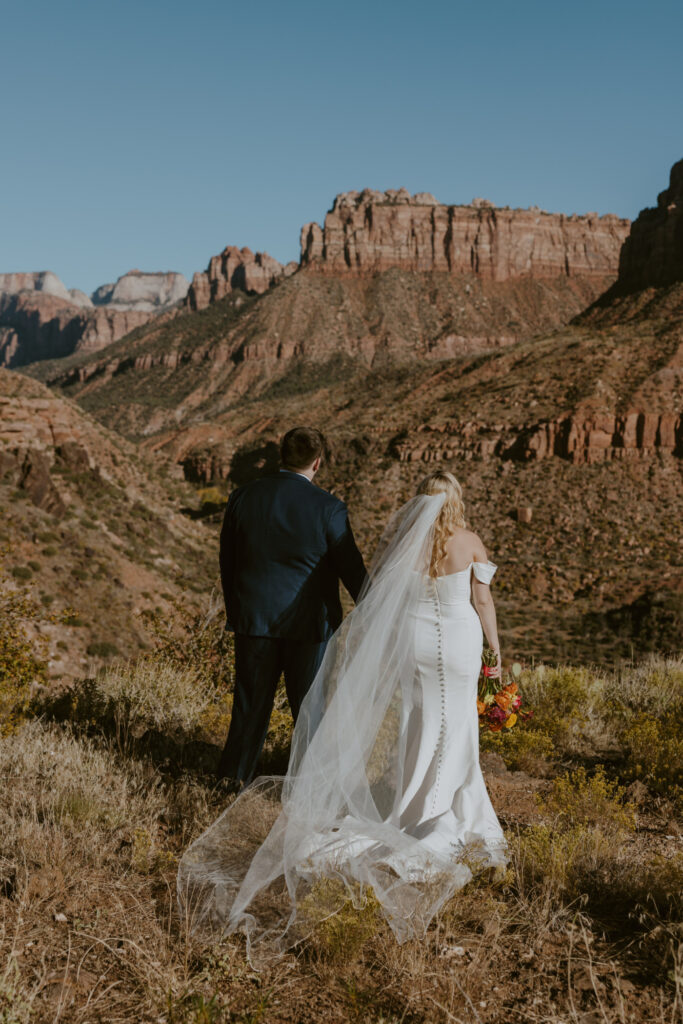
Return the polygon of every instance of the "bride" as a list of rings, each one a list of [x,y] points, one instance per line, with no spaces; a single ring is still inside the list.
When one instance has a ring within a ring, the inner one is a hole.
[[[484,635],[499,652],[495,611],[489,585],[496,570],[477,535],[466,529],[461,486],[451,473],[439,471],[424,479],[416,494],[393,516],[381,540],[360,599],[331,640],[323,662],[297,718],[286,777],[257,778],[183,856],[177,873],[180,908],[191,927],[216,934],[244,931],[250,957],[262,959],[290,948],[351,897],[357,902],[370,887],[399,942],[422,932],[445,901],[484,867],[507,863],[506,842],[487,792],[479,764],[476,694]]]

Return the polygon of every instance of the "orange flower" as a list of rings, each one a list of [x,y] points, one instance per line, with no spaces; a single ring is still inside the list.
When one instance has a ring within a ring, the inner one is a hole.
[[[490,723],[489,726],[490,731],[494,731],[495,732],[500,731],[503,727],[503,723]]]
[[[477,707],[478,715],[482,715],[486,711],[487,705],[481,700],[477,698]]]
[[[513,695],[517,693],[518,687],[516,683],[512,682],[503,687],[504,691]]]
[[[507,694],[501,691],[496,693],[494,697],[495,703],[504,710],[507,711],[511,704],[512,700],[511,695]]]

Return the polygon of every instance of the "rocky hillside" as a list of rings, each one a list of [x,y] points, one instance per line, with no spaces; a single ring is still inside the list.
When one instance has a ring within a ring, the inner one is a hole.
[[[50,272],[0,274],[0,366],[17,366],[48,358],[59,358],[74,352],[100,349],[147,322],[155,315],[174,308],[187,295],[188,281],[179,273],[147,273],[133,269],[113,283],[99,286],[90,297],[76,289],[68,290],[56,275]]]
[[[142,615],[156,609],[162,616],[177,601],[190,608],[210,592],[216,573],[215,558],[202,527],[180,512],[193,496],[164,460],[151,459],[126,440],[104,428],[73,403],[20,374],[0,369],[0,543],[7,575],[1,585],[29,581],[46,617],[39,626],[48,645],[51,676],[67,678],[82,674],[113,655],[131,656],[149,641]]]
[[[109,348],[106,359],[94,354],[36,370],[102,420],[180,465],[189,481],[229,488],[275,464],[276,440],[293,422],[317,423],[329,436],[333,455],[319,482],[347,497],[365,551],[371,551],[384,521],[432,465],[448,465],[465,483],[470,521],[481,533],[501,568],[497,588],[504,642],[509,655],[602,661],[679,643],[680,571],[676,563],[681,477],[681,338],[683,295],[678,285],[631,294],[627,309],[616,285],[605,300],[594,301],[611,278],[626,225],[615,218],[562,218],[537,211],[499,211],[481,203],[465,208],[440,207],[429,197],[362,193],[338,198],[322,229],[305,229],[301,270],[255,297],[233,289],[201,310],[142,327]],[[457,228],[467,245],[448,248]]]

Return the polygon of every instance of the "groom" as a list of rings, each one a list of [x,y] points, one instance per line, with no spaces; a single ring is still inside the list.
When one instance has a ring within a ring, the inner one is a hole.
[[[240,785],[252,780],[267,731],[277,685],[282,672],[294,720],[322,661],[327,643],[342,619],[339,579],[356,601],[367,573],[353,536],[344,503],[312,483],[323,457],[324,439],[318,430],[298,426],[283,436],[280,449],[282,467],[278,473],[255,480],[230,493],[220,537],[220,569],[227,616],[226,628],[235,632],[235,686],[232,716],[227,740],[217,774]]]

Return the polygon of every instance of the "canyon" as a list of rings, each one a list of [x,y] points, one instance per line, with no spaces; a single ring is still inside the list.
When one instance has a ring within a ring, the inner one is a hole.
[[[304,227],[300,265],[286,268],[257,253],[228,246],[193,283],[183,306],[138,328],[100,352],[82,353],[63,364],[35,364],[29,371],[155,459],[175,468],[190,484],[219,495],[277,465],[277,439],[286,428],[301,420],[321,427],[330,440],[330,455],[319,482],[347,500],[362,547],[371,551],[391,510],[411,494],[422,475],[437,464],[456,472],[466,491],[468,517],[504,567],[497,590],[505,645],[519,657],[610,658],[673,644],[681,597],[680,574],[671,560],[678,533],[683,407],[683,280],[633,289],[627,282],[647,210],[633,223],[630,263],[624,259],[629,223],[613,216],[570,216],[495,208],[481,199],[464,206],[445,207],[426,194],[364,192],[338,195],[322,226]]]

